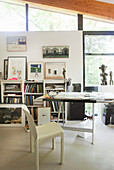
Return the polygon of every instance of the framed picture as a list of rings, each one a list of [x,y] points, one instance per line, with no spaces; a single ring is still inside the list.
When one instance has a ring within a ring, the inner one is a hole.
[[[19,56],[21,57],[17,56],[13,56],[15,57],[8,57],[8,79],[17,78],[19,80],[25,80],[26,78],[26,72],[27,66],[26,68],[27,62],[27,58],[24,56]]]
[[[2,72],[0,72],[0,81],[2,78]]]
[[[7,80],[8,76],[8,59],[4,59],[4,80]]]
[[[69,58],[69,46],[43,46],[43,58]]]
[[[44,78],[44,63],[42,62],[29,62],[28,65],[28,80],[43,80]]]
[[[7,51],[10,52],[21,52],[22,50],[22,52],[27,50],[26,37],[24,36],[8,36],[7,39]]]
[[[21,108],[5,108],[5,105],[4,108],[0,108],[0,124],[5,125],[5,124],[10,125],[11,124],[15,126],[17,123],[18,125],[22,123],[22,117]]]
[[[45,65],[45,79],[65,79],[65,75],[66,69],[65,71],[66,67],[66,63],[64,62],[46,62]]]

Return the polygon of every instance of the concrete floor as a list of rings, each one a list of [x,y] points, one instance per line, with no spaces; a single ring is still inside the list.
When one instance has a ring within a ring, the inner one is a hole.
[[[60,165],[59,162],[60,145],[60,140],[58,137],[56,140],[56,146],[55,150],[51,150],[51,141],[46,141],[46,143],[41,144],[40,147],[40,170],[114,170],[114,128],[106,126],[97,118],[95,122],[95,144],[91,146],[91,135],[88,136],[86,139],[76,138],[77,132],[67,131],[65,131],[65,158],[64,165]],[[2,128],[4,127],[0,128],[0,170],[34,170],[34,154],[29,152],[29,133],[25,132],[24,128]]]

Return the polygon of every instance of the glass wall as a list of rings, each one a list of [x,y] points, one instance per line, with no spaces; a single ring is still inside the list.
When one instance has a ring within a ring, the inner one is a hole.
[[[92,18],[87,18],[87,16],[83,16],[83,30],[86,31],[114,31],[114,22],[102,20],[103,19],[94,18],[90,17]]]
[[[101,78],[103,78],[99,75],[102,73],[100,68],[99,70],[99,68],[102,64],[106,66],[107,66],[106,71],[107,75],[108,73],[107,80],[107,84],[109,84],[110,78],[110,72],[111,70],[114,75],[114,50],[113,46],[114,42],[114,32],[86,32],[84,36],[85,49],[84,52],[85,70],[84,69],[85,75],[85,86],[100,85],[101,83]]]
[[[29,22],[28,20],[29,26],[29,31],[68,31],[77,30],[77,15],[73,16],[72,15],[68,15],[60,13],[52,12],[38,9],[34,8],[31,8],[30,6],[29,11]]]
[[[21,5],[12,4],[3,2],[0,2],[0,12],[1,10],[0,15],[0,31],[26,31],[26,22],[25,7]]]

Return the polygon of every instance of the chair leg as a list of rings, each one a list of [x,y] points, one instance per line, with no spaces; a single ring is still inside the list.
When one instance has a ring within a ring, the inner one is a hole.
[[[52,149],[56,148],[55,147],[55,138],[52,138]]]
[[[61,164],[65,163],[64,162],[64,134],[61,138]]]
[[[32,152],[33,154],[34,150],[34,138],[31,133],[30,131],[30,152]]]
[[[35,170],[39,170],[39,143],[36,139],[35,142]]]

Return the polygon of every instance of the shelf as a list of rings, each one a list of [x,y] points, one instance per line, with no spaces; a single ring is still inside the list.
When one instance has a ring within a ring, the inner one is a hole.
[[[4,93],[22,93],[22,91],[15,91],[9,90],[11,91],[4,91]]]
[[[24,95],[43,95],[43,93],[24,93]]]
[[[41,104],[42,105],[37,106],[39,105],[27,105],[27,107],[36,107],[34,108],[41,107],[43,105]]]
[[[42,81],[40,80],[38,81],[25,81],[25,84],[35,84],[33,83],[39,84],[43,83],[43,79]]]
[[[12,98],[18,97],[22,97],[22,95],[2,95],[5,97],[14,97]]]
[[[58,111],[53,112],[55,111],[51,111],[52,114],[55,114],[53,113],[58,114]],[[63,111],[64,114],[66,112],[64,111]],[[61,110],[60,115],[62,112],[62,111]]]
[[[59,90],[57,91],[61,90],[64,90],[65,92],[65,89],[59,88],[47,88],[44,90]]]
[[[17,80],[2,80],[3,84],[20,84],[24,81]]]

